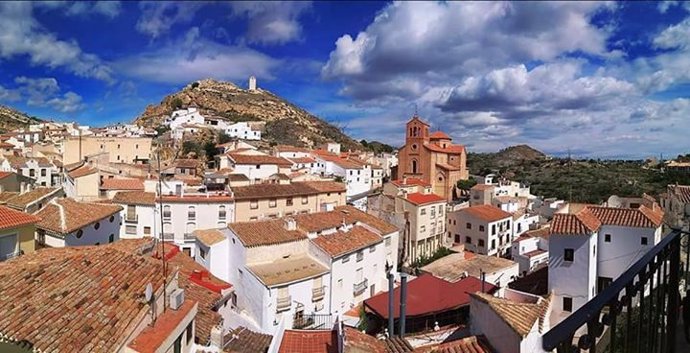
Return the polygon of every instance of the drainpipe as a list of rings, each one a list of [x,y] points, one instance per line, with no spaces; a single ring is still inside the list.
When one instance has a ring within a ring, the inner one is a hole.
[[[401,338],[404,338],[405,332],[406,310],[407,288],[407,273],[402,272],[400,276],[401,276],[401,283],[400,306],[400,330],[399,334]]]
[[[388,274],[389,289],[388,294],[389,305],[388,309],[389,313],[388,324],[388,338],[393,337],[394,333],[394,275],[392,272]]]

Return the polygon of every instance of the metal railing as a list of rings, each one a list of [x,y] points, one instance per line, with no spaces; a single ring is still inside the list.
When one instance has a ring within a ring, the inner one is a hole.
[[[174,233],[163,233],[163,239],[166,240],[174,240]]]
[[[291,296],[286,296],[288,297],[277,298],[276,312],[281,312],[290,310],[290,309],[292,305],[292,301]]]
[[[303,314],[299,313],[294,315],[293,322],[293,329],[329,330],[333,328],[334,321],[333,320],[333,316],[329,314]]]
[[[687,233],[677,230],[673,230],[607,287],[560,323],[543,335],[543,350],[561,353],[588,352],[601,352],[622,353],[635,352],[644,353],[651,352],[674,353],[678,326],[681,243],[683,237],[688,237]],[[690,242],[686,241],[688,247],[686,251],[690,250]]]
[[[368,281],[369,280],[365,279],[364,280],[358,283],[355,283],[353,286],[353,291],[355,296],[362,294],[367,288],[368,286]]]

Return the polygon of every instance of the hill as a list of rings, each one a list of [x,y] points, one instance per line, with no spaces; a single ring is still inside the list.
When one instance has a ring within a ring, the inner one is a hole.
[[[504,149],[494,153],[468,153],[468,164],[472,173],[484,175],[498,171],[499,169],[529,162],[543,161],[548,159],[547,155],[527,145],[516,145]]]
[[[149,127],[156,127],[176,109],[192,106],[197,107],[203,116],[213,116],[234,122],[243,121],[260,121],[265,122],[265,130],[262,136],[268,143],[279,144],[285,144],[306,147],[313,147],[325,142],[331,141],[340,142],[344,150],[362,148],[360,144],[343,133],[340,128],[319,118],[278,96],[264,89],[248,90],[240,88],[232,83],[208,79],[187,84],[181,91],[166,96],[159,104],[147,106],[145,110],[134,120],[136,124]]]
[[[25,113],[21,112],[9,107],[0,104],[0,133],[2,133],[24,127],[32,123],[41,122],[41,120],[34,117],[31,117]]]

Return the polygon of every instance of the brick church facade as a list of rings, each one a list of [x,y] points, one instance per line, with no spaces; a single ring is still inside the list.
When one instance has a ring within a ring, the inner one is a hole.
[[[466,167],[466,161],[467,157],[465,147],[461,145],[453,144],[451,138],[446,134],[440,131],[430,133],[428,124],[415,115],[406,125],[406,143],[399,151],[398,178],[412,177],[419,178],[431,184],[433,193],[452,201],[454,187],[458,181],[468,179],[468,171]]]

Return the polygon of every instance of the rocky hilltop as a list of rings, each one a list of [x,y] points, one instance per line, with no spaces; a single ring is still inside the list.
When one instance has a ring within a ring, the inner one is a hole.
[[[217,117],[232,121],[260,121],[265,123],[264,139],[270,143],[312,147],[328,141],[333,141],[341,143],[344,149],[355,148],[361,148],[360,144],[346,135],[337,127],[323,120],[266,90],[259,88],[252,90],[243,89],[232,83],[208,79],[187,84],[181,91],[166,96],[159,104],[147,106],[144,112],[135,119],[135,123],[141,125],[149,127],[156,127],[177,108],[197,107],[202,114],[209,117]]]
[[[2,133],[16,129],[23,128],[32,123],[40,122],[41,120],[29,116],[25,113],[21,112],[9,107],[0,104],[0,133]]]
[[[522,161],[526,160],[529,161],[541,160],[547,157],[544,153],[535,149],[530,146],[522,144],[524,145],[519,145],[511,146],[502,150],[497,153],[497,157],[501,160],[505,162],[509,162]]]

